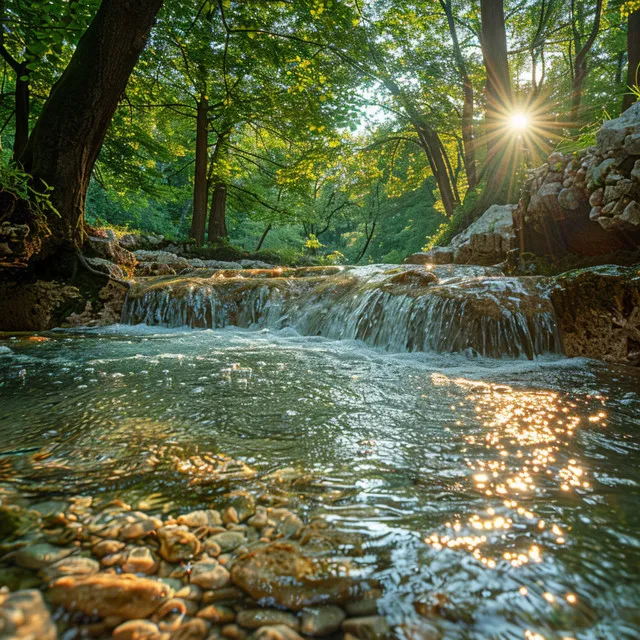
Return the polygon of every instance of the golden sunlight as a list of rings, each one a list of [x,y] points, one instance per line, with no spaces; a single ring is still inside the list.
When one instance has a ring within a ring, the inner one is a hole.
[[[516,113],[511,115],[510,120],[510,125],[512,129],[521,131],[526,129],[529,125],[529,121],[526,115],[522,113]]]

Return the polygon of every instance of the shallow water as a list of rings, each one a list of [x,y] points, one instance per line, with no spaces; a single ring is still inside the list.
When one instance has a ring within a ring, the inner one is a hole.
[[[409,620],[426,611],[449,638],[637,638],[640,634],[640,523],[638,427],[640,423],[640,378],[637,372],[583,360],[494,361],[447,354],[389,354],[354,343],[299,336],[292,331],[276,333],[232,329],[196,331],[124,326],[83,332],[47,334],[48,340],[0,339],[0,489],[32,502],[78,494],[121,499],[163,511],[210,504],[231,487],[248,488],[264,499],[302,509],[310,517],[321,514],[361,543],[359,562],[363,572],[379,578],[386,588],[381,607],[394,623]],[[222,454],[245,464],[230,463]]]

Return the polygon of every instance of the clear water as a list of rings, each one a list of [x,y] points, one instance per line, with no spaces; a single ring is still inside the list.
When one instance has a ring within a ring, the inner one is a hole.
[[[80,494],[145,503],[149,509],[169,510],[210,504],[230,488],[248,488],[264,500],[301,509],[309,517],[324,515],[359,545],[362,570],[379,578],[386,589],[380,608],[393,622],[420,621],[425,614],[450,638],[622,639],[640,637],[640,451],[640,378],[638,372],[583,360],[500,361],[447,354],[390,354],[352,342],[237,329],[195,331],[122,326],[80,333],[51,332],[48,340],[0,339],[0,490],[31,501]],[[221,453],[241,462],[214,476],[224,462]]]

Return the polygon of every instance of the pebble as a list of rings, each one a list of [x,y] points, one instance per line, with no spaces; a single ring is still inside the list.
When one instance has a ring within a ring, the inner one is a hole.
[[[47,582],[52,582],[60,578],[65,576],[88,577],[97,573],[100,568],[100,564],[95,560],[90,558],[78,556],[71,556],[57,562],[41,570],[39,575]]]
[[[300,629],[303,634],[313,636],[320,637],[330,635],[339,630],[342,623],[346,619],[346,614],[340,607],[333,605],[326,605],[303,609],[301,613],[301,622]]]
[[[158,560],[147,547],[139,547],[131,549],[127,555],[126,560],[122,566],[122,571],[125,573],[139,573],[147,575],[151,575],[155,574],[158,568]]]
[[[190,583],[207,590],[214,590],[222,588],[228,585],[230,581],[230,574],[228,570],[216,562],[209,562],[203,561],[194,564],[191,570],[190,577]]]
[[[201,609],[197,615],[198,618],[202,618],[213,623],[223,624],[235,621],[236,614],[230,607],[223,605],[216,605],[212,604]]]
[[[92,548],[92,552],[96,557],[101,558],[116,553],[121,550],[125,547],[125,543],[117,540],[111,539],[106,539],[108,540],[103,540],[95,544]]]
[[[353,635],[364,640],[382,640],[390,637],[391,631],[385,617],[381,616],[365,616],[367,617],[353,618],[346,619],[342,624],[342,631]]]
[[[8,594],[0,593],[0,638],[8,640],[56,640],[57,633],[49,612],[44,602],[41,592],[37,590],[24,590]]]
[[[215,543],[220,549],[221,553],[225,553],[238,547],[246,542],[243,533],[232,531],[222,532],[207,539],[210,544]]]
[[[191,532],[171,525],[158,529],[158,537],[160,541],[160,556],[165,560],[172,563],[176,563],[193,558],[200,551],[200,542]]]
[[[300,629],[300,622],[294,614],[276,609],[249,609],[238,612],[236,620],[239,625],[251,629],[256,629],[266,626],[272,626],[285,625],[297,631]]]
[[[178,517],[177,521],[179,525],[184,525],[192,528],[196,528],[204,526],[218,526],[222,524],[222,519],[220,513],[215,510],[199,510]]]
[[[288,626],[280,625],[268,626],[262,627],[255,631],[250,637],[251,640],[302,640],[301,636],[295,631]]]
[[[40,543],[31,545],[18,550],[15,554],[14,560],[17,565],[24,568],[38,570],[54,563],[68,556],[72,553],[73,549],[59,547],[46,543]]]
[[[209,622],[200,618],[195,618],[184,623],[180,627],[171,637],[171,640],[205,640],[208,636],[211,626]]]
[[[160,631],[157,625],[149,621],[141,619],[127,621],[120,625],[113,630],[112,640],[156,640],[160,636]]]

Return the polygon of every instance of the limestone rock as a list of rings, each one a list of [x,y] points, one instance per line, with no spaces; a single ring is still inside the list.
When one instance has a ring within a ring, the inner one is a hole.
[[[36,590],[25,590],[7,594],[0,593],[0,637],[9,640],[55,640],[57,636],[56,629],[40,592]]]
[[[599,152],[604,156],[609,152],[615,151],[623,146],[626,137],[640,133],[640,103],[635,103],[630,107],[619,117],[605,122],[596,135],[596,141]]]
[[[65,577],[57,581],[49,591],[48,596],[51,602],[73,612],[80,612],[90,616],[96,615],[103,618],[112,616],[126,620],[149,617],[169,595],[169,588],[161,582],[147,578],[141,578],[128,574],[119,575],[102,573],[88,578]]]
[[[453,262],[453,252],[450,248],[444,247],[435,247],[425,252],[412,254],[404,260],[404,264],[416,264],[420,265],[433,264],[449,264]]]

